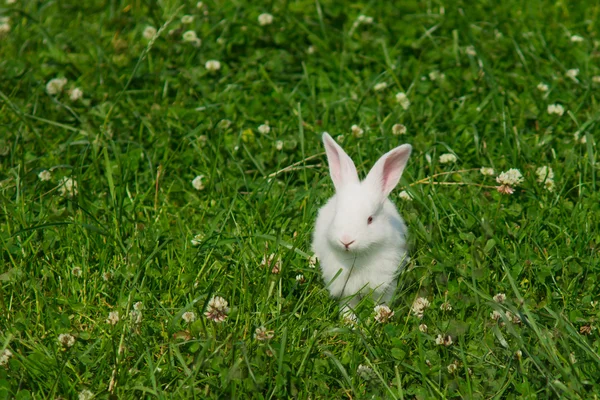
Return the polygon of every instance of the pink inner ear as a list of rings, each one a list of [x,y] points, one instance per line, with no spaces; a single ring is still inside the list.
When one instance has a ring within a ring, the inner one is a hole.
[[[409,147],[401,147],[389,153],[384,162],[382,174],[383,185],[382,190],[386,196],[393,190],[398,183],[405,167],[409,156],[411,148]]]
[[[335,146],[327,141],[325,141],[326,150],[328,157],[329,167],[331,176],[335,186],[337,187],[341,185],[342,179],[342,170],[341,172],[342,167],[341,163],[340,156]]]
[[[337,145],[329,135],[323,137],[328,160],[331,177],[337,191],[346,183],[359,181],[354,164],[350,158],[339,145]]]
[[[387,190],[390,183],[396,181],[394,180],[399,180],[399,175],[400,169],[398,168],[400,156],[397,154],[391,154],[385,161],[383,169],[383,182],[384,190]]]

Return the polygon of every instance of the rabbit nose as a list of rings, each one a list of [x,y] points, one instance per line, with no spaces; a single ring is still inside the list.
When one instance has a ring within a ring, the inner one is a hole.
[[[344,246],[346,250],[349,250],[349,246],[355,242],[355,240],[353,240],[349,239],[347,236],[343,236],[340,241]]]

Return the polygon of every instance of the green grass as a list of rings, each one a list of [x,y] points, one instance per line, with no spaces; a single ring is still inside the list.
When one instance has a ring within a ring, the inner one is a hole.
[[[334,1],[206,1],[203,9],[173,1],[88,1],[76,2],[22,0],[0,7],[0,16],[10,17],[10,31],[0,38],[0,347],[14,354],[0,369],[0,398],[75,398],[85,389],[103,398],[217,398],[550,398],[589,399],[600,394],[600,227],[598,134],[600,74],[599,5],[548,1],[454,2],[422,1],[345,3]],[[406,141],[414,150],[400,185],[391,195],[410,229],[411,261],[399,284],[391,323],[373,323],[372,304],[363,303],[357,327],[346,327],[339,317],[337,301],[330,299],[318,271],[309,266],[311,232],[317,210],[333,192],[320,139],[322,131],[344,136],[343,145],[363,175],[381,154]],[[477,172],[483,165],[499,172],[518,167],[525,179],[512,196],[497,193],[495,180]],[[210,297],[224,296],[231,309],[226,321],[218,324],[202,316]],[[536,181],[536,168],[546,165],[554,169],[556,189],[551,193]],[[421,321],[411,313],[411,303],[420,295],[432,302]],[[151,48],[141,34],[148,25],[159,28],[173,17]],[[45,83],[58,76],[69,79],[61,94],[48,96]],[[57,189],[63,176],[75,179],[79,193],[70,198]],[[272,253],[281,258],[280,273],[274,274],[260,260]],[[518,314],[523,323],[491,320],[493,310]],[[203,43],[199,48],[182,41],[183,31],[194,29]],[[268,342],[255,341],[254,331],[262,325],[275,336]],[[396,92],[406,92],[412,104],[406,111],[395,101]],[[77,339],[71,348],[63,348],[56,338],[68,332]],[[222,70],[209,74],[203,65],[212,58],[221,62]],[[445,348],[434,343],[438,334],[451,335],[454,344]],[[142,301],[142,323],[132,323],[133,305]],[[258,26],[259,13],[273,13],[273,25]],[[450,171],[435,180],[465,185],[433,185],[424,178]],[[565,115],[547,114],[548,104],[563,104]],[[360,13],[373,17],[375,22],[352,27]],[[196,175],[205,175],[204,190],[195,190],[191,183]],[[455,153],[456,164],[439,164],[440,154]],[[67,91],[81,87],[84,99],[72,102]],[[360,139],[352,136],[349,128],[356,123],[366,131]],[[407,135],[392,136],[393,124],[405,124]],[[110,311],[118,311],[121,318],[115,326],[106,323]],[[188,325],[181,315],[192,310],[198,318]],[[403,201],[396,195],[406,188],[414,201]],[[506,292],[507,302],[498,305],[491,297]],[[179,21],[185,13],[196,17],[188,26]],[[52,171],[49,182],[37,178],[42,170]],[[372,368],[370,375],[356,373],[360,364]],[[205,236],[198,247],[190,242],[198,233]],[[380,81],[389,84],[383,92],[372,89]],[[550,86],[546,93],[536,89],[540,81]],[[453,306],[451,312],[439,309],[446,300]],[[564,74],[578,67],[576,81]],[[268,120],[270,133],[257,131]],[[571,35],[581,35],[583,42],[571,42]],[[433,70],[446,76],[431,80]]]

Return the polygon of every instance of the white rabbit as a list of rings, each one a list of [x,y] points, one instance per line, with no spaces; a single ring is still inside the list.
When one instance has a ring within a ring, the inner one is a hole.
[[[318,211],[313,238],[312,248],[319,261],[325,283],[332,297],[340,298],[345,311],[348,305],[354,309],[362,297],[371,294],[377,303],[390,303],[396,287],[398,275],[405,263],[407,248],[406,242],[407,230],[403,220],[388,196],[398,183],[411,153],[412,148],[408,143],[397,147],[382,156],[375,164],[365,179],[360,181],[353,161],[326,131],[323,136],[331,177],[337,193]]]

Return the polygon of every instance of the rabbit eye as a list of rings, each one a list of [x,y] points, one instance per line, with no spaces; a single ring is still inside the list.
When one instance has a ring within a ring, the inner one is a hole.
[[[371,224],[373,220],[373,218],[374,217],[370,216],[368,218],[368,224]]]

